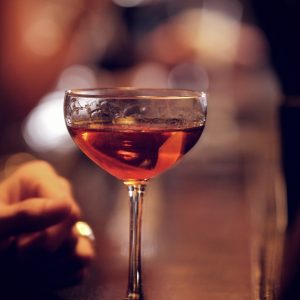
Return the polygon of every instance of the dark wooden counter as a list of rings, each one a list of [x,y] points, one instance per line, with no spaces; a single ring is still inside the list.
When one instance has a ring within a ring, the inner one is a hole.
[[[173,169],[160,176],[149,183],[144,204],[142,250],[143,288],[146,300],[221,300],[275,299],[275,286],[279,269],[280,244],[281,230],[284,226],[284,217],[278,210],[278,204],[282,203],[282,191],[279,182],[277,161],[264,148],[252,143],[253,137],[248,142],[236,143],[215,152],[209,150],[209,146],[200,143],[185,160]],[[21,294],[24,299],[83,300],[120,300],[125,298],[127,286],[129,219],[129,205],[125,186],[80,156],[70,169],[77,197],[83,210],[85,219],[89,222],[95,231],[97,256],[91,267],[89,276],[83,284],[54,293],[39,291],[37,287]],[[256,142],[266,139],[264,133],[259,136],[256,131]],[[18,299],[10,295],[7,299]],[[74,170],[81,170],[77,174]]]

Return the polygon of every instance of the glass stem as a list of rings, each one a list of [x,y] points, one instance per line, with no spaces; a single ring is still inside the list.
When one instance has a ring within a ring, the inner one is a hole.
[[[127,299],[144,299],[142,289],[142,283],[141,260],[141,225],[142,217],[143,199],[146,186],[145,184],[128,184],[128,189],[130,201],[130,237],[129,260],[129,271],[128,284]]]

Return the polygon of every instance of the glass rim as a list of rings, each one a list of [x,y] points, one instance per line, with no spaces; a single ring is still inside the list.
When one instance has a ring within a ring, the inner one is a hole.
[[[65,93],[66,96],[70,96],[88,98],[119,98],[117,99],[135,98],[146,99],[150,97],[154,99],[181,99],[202,98],[206,98],[207,93],[201,91],[188,89],[170,88],[148,88],[126,87],[107,87],[103,88],[79,88],[66,90]],[[120,92],[124,94],[116,94]]]

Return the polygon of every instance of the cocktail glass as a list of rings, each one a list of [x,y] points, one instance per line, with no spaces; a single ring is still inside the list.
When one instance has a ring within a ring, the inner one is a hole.
[[[143,200],[146,186],[150,179],[160,174],[173,166],[195,145],[202,133],[206,122],[207,104],[206,94],[198,91],[167,89],[107,88],[109,89],[79,89],[69,90],[65,92],[64,113],[67,128],[75,143],[88,157],[100,167],[121,181],[127,186],[130,200],[130,238],[128,287],[126,299],[144,299],[142,288],[141,253],[141,228]]]

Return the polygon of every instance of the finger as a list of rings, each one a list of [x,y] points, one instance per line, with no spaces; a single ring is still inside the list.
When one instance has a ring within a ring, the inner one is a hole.
[[[16,238],[15,242],[17,249],[18,258],[27,260],[31,257],[35,257],[36,255],[36,250],[40,251],[41,247],[43,244],[44,234],[44,230],[40,231],[30,233],[24,234],[23,234],[17,237]]]
[[[51,227],[46,230],[45,235],[43,246],[46,249],[51,253],[54,253],[60,247],[61,247],[64,242],[68,238],[72,231],[72,228],[73,224],[79,219],[69,219],[57,225]]]
[[[11,236],[35,231],[42,230],[61,221],[68,216],[72,208],[68,202],[58,199],[52,200],[54,199],[31,198],[21,202],[9,205],[1,205],[0,210],[0,239]]]
[[[95,250],[94,243],[89,239],[85,237],[81,236],[74,230],[73,230],[72,234],[69,238],[57,252],[56,255],[57,259],[59,260],[61,265],[64,264],[67,269],[68,265],[72,266],[73,265],[82,266],[89,265],[95,256]]]
[[[79,236],[81,237],[78,238],[78,242],[75,249],[75,255],[79,261],[80,260],[83,264],[84,265],[89,265],[92,261],[95,256],[95,249],[93,243],[88,238]]]
[[[28,197],[62,198],[71,207],[70,212],[66,217],[64,222],[56,226],[52,226],[48,231],[47,238],[41,239],[39,236],[39,244],[42,241],[54,250],[58,248],[70,229],[70,227],[80,218],[80,209],[72,196],[71,185],[65,178],[58,176],[52,166],[45,162],[41,161],[36,161],[25,164],[17,170],[15,177],[13,176],[2,184],[0,191],[6,191],[10,201],[5,201],[15,203],[27,198]],[[27,239],[23,240],[25,244],[28,244],[29,240]]]
[[[32,256],[35,256],[35,252],[54,253],[64,244],[71,239],[75,240],[75,237],[69,236],[72,235],[72,227],[74,222],[65,221],[41,231],[32,234],[24,235],[18,238],[17,243],[18,248],[19,256],[24,258]]]
[[[59,176],[55,173],[54,172],[52,173],[43,173],[43,178],[42,178],[38,181],[35,182],[34,188],[35,192],[36,190],[37,196],[55,198],[68,198],[69,200],[74,202],[73,196],[72,193],[72,188],[70,182],[63,177]]]
[[[70,183],[65,179],[57,174],[52,166],[46,162],[42,161],[35,161],[22,165],[13,175],[8,178],[1,184],[0,192],[2,200],[10,203],[14,202],[18,202],[27,198],[33,197],[52,198],[65,198],[74,203],[75,202],[72,196],[72,191]]]
[[[55,225],[48,228],[47,229],[44,233],[43,246],[48,252],[53,253],[67,240],[69,239],[71,235],[73,235],[72,229],[74,225],[79,219],[81,214],[79,208],[75,203],[71,203],[71,210],[68,216],[61,222]]]
[[[81,216],[81,212],[79,207],[75,201],[73,201],[69,204],[71,205],[71,209],[70,213],[67,218],[64,219],[64,221],[48,229],[47,230],[47,238],[45,241],[45,245],[49,250],[53,252],[57,250],[70,235],[72,235],[72,229],[75,223],[79,220]]]
[[[36,232],[32,232],[28,234],[23,234],[17,238],[17,243],[20,257],[25,257],[35,255],[34,252],[41,251],[49,253],[53,253],[63,244],[71,240],[77,240],[73,233],[72,228],[77,221],[79,220],[80,214],[75,210],[71,206],[70,212],[62,221],[54,225],[50,226],[44,230]]]
[[[95,251],[93,243],[88,239],[84,237],[80,237],[76,236],[75,240],[71,238],[67,241],[64,244],[56,253],[52,255],[52,259],[56,262],[54,263],[56,264],[50,263],[48,267],[54,270],[59,266],[59,268],[63,269],[68,272],[74,272],[79,269],[87,267],[92,261],[95,256]]]

